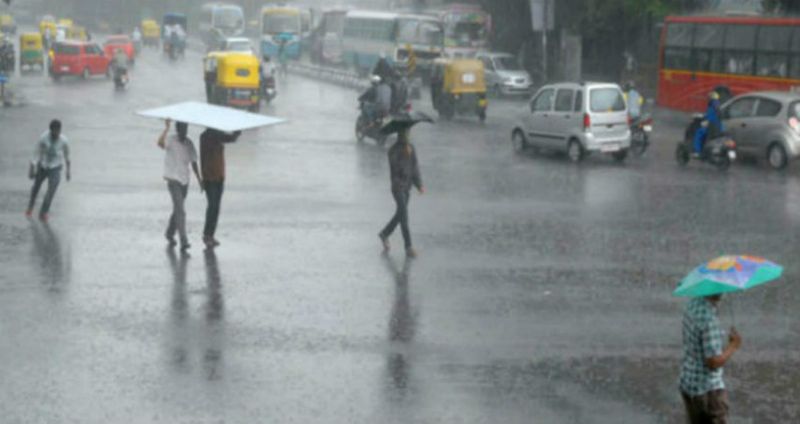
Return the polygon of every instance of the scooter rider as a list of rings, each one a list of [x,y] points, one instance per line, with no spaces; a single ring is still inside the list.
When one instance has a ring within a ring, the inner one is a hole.
[[[716,91],[712,91],[709,95],[709,102],[701,125],[695,134],[693,142],[694,152],[695,157],[700,157],[703,151],[704,144],[709,138],[713,139],[720,136],[723,131],[723,126],[721,118],[719,95]]]
[[[367,116],[370,122],[374,123],[389,113],[391,107],[392,93],[391,87],[377,75],[371,76],[371,87],[358,98],[360,102],[364,103],[364,112]]]
[[[624,93],[628,108],[628,112],[631,119],[634,122],[641,118],[641,108],[644,102],[644,99],[639,92],[635,89],[635,85],[633,81],[628,81],[624,86]]]

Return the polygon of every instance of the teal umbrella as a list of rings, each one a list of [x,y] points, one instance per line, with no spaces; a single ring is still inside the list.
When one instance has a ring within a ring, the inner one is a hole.
[[[782,275],[783,267],[760,257],[744,255],[737,256],[723,256],[710,261],[699,266],[683,279],[673,293],[674,296],[689,297],[702,297],[731,292],[742,291],[775,280]]]

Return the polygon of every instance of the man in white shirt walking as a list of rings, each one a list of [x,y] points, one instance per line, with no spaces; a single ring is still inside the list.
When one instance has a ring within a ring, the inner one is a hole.
[[[167,137],[171,122],[167,119],[165,128],[158,140],[157,145],[165,150],[164,175],[173,205],[173,209],[165,235],[170,247],[176,246],[175,233],[177,232],[180,238],[181,250],[186,250],[190,248],[186,231],[186,216],[184,204],[187,195],[190,178],[189,166],[191,165],[202,191],[203,185],[199,173],[197,152],[191,140],[187,137],[188,125],[182,122],[176,122],[175,127],[177,133]]]
[[[49,130],[42,134],[36,146],[35,153],[30,165],[29,175],[34,181],[26,214],[29,219],[32,215],[35,203],[39,191],[46,178],[48,182],[48,188],[41,207],[39,217],[45,223],[48,219],[49,209],[61,179],[61,171],[66,163],[66,180],[70,181],[70,165],[68,139],[61,132],[62,123],[58,120],[51,120]]]

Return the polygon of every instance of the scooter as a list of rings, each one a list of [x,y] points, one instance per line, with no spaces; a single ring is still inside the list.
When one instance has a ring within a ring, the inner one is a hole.
[[[273,73],[270,77],[266,77],[262,83],[262,97],[266,103],[269,103],[277,97],[276,81]]]
[[[631,144],[630,151],[637,157],[643,157],[649,146],[649,137],[653,130],[653,118],[649,115],[645,115],[632,121],[630,128],[631,132]]]
[[[366,102],[360,102],[359,108],[361,112],[356,122],[355,128],[355,132],[358,142],[363,142],[365,138],[370,138],[375,140],[378,145],[382,146],[386,143],[387,135],[383,134],[381,131],[384,121],[383,117],[379,117],[373,119],[368,116],[367,110],[369,106]]]
[[[113,77],[114,85],[116,90],[124,90],[129,82],[129,77],[127,68],[115,67],[113,73]]]
[[[700,127],[703,120],[703,116],[698,114],[693,117],[693,121],[686,130],[684,140],[678,143],[675,153],[676,160],[679,165],[685,166],[693,159],[708,163],[715,166],[721,171],[726,171],[737,158],[737,150],[736,142],[727,135],[722,135],[708,140],[704,143],[703,150],[698,158],[692,155],[694,134]]]

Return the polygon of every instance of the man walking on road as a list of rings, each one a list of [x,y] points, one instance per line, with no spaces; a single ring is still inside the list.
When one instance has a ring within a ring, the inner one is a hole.
[[[240,131],[229,134],[208,127],[200,136],[200,150],[202,174],[208,205],[207,206],[203,241],[208,248],[214,248],[220,244],[215,238],[215,234],[219,216],[222,196],[224,187],[225,171],[224,144],[235,142],[240,135]]]
[[[719,326],[717,315],[717,307],[722,295],[718,295],[695,298],[688,302],[683,317],[683,346],[684,354],[680,376],[680,389],[690,424],[725,424],[727,420],[728,406],[722,368],[741,345],[743,339],[733,327],[728,337],[728,346],[723,349],[723,333]]]
[[[188,125],[182,122],[175,122],[176,134],[167,137],[171,122],[167,120],[164,130],[158,140],[157,145],[165,150],[164,175],[172,202],[173,208],[165,235],[170,247],[177,245],[174,238],[176,231],[180,236],[181,251],[191,248],[187,237],[186,226],[185,199],[188,193],[188,188],[190,180],[189,167],[191,166],[202,190],[203,185],[198,170],[198,159],[196,150],[191,140],[187,137]]]
[[[46,178],[48,182],[48,187],[39,214],[39,219],[45,223],[48,219],[49,209],[61,179],[61,171],[66,163],[66,178],[68,182],[71,177],[68,140],[61,132],[62,123],[58,120],[51,120],[49,130],[42,134],[36,146],[35,153],[30,165],[29,176],[34,182],[30,195],[29,203],[26,212],[28,219],[32,216],[35,203],[39,191]]]
[[[410,234],[408,218],[408,203],[410,199],[410,191],[412,186],[416,187],[420,194],[424,194],[425,190],[421,178],[415,149],[409,140],[410,129],[404,129],[398,133],[398,140],[390,149],[388,153],[391,177],[391,191],[397,206],[395,214],[383,230],[378,234],[383,244],[384,251],[388,252],[390,245],[388,239],[399,224],[403,234],[407,256],[411,258],[417,257],[413,248]]]

